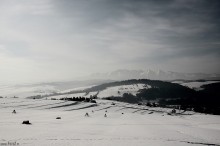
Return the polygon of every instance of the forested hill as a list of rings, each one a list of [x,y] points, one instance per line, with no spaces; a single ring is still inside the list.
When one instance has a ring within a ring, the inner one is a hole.
[[[136,95],[128,93],[124,93],[122,97],[112,96],[106,98],[109,99],[121,101],[137,103],[145,101],[145,102],[150,101],[154,101],[158,104],[162,106],[171,105],[181,105],[182,108],[192,108],[196,111],[201,112],[217,114],[220,114],[220,105],[219,107],[220,99],[220,83],[216,83],[200,86],[204,89],[199,91],[174,83],[156,80],[141,79],[139,80],[131,80],[121,81],[103,84],[101,85],[95,86],[84,91],[87,91],[85,92],[101,91],[111,87],[127,85],[142,84],[148,85],[151,88],[145,88],[138,90],[137,94]]]

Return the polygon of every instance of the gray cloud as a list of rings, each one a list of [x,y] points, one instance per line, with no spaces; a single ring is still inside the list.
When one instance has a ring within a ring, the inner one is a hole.
[[[0,49],[0,58],[6,60],[12,60],[0,64],[4,70],[0,75],[16,80],[17,77],[23,80],[54,80],[71,79],[78,76],[89,74],[95,72],[103,72],[110,71],[122,68],[131,69],[160,68],[165,70],[191,72],[219,73],[220,57],[220,26],[219,11],[220,3],[218,0],[155,0],[141,0],[137,1],[133,0],[122,0],[118,1],[114,0],[68,0],[62,1],[58,0],[20,1],[14,1],[0,0],[0,46],[4,46],[5,49]],[[7,72],[17,72],[17,76],[13,75]],[[17,66],[15,70],[8,66]],[[40,77],[34,79],[35,73]],[[22,70],[29,70],[30,73],[26,73]],[[31,77],[26,78],[31,73]]]

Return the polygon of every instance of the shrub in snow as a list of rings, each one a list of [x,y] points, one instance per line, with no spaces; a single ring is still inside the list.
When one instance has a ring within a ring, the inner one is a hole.
[[[176,110],[174,109],[170,112],[174,114],[176,113]]]
[[[89,101],[92,103],[96,103],[96,101],[94,100]]]
[[[89,114],[87,113],[84,115],[87,117],[89,117]]]
[[[29,120],[25,121],[23,121],[22,124],[26,124],[30,125],[31,123],[30,124]]]
[[[84,101],[86,102],[90,102],[90,98],[85,98]]]
[[[149,102],[147,102],[146,106],[152,107],[152,104]]]
[[[12,113],[15,114],[16,114],[16,111],[14,109]]]

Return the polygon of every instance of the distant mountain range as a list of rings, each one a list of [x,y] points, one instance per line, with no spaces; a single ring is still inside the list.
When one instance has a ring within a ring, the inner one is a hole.
[[[169,71],[156,70],[158,71],[150,70],[116,70],[116,71],[105,73],[95,73],[90,75],[89,78],[92,79],[104,79],[115,80],[119,80],[138,79],[143,79],[162,80],[197,80],[201,79],[210,80],[219,80],[220,78],[220,74],[214,74],[196,73],[181,73]]]

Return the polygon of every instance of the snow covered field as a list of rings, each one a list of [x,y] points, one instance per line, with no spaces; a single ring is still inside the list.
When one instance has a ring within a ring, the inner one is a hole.
[[[25,98],[29,96],[37,95],[41,95],[52,94],[53,92],[57,92],[58,91],[54,86],[48,85],[32,85],[34,86],[30,85],[0,85],[0,91],[1,95],[0,96],[7,97],[5,96],[10,97],[15,97],[13,96]]]
[[[89,88],[93,87],[95,85],[87,85],[90,83],[82,83],[78,85],[76,82],[76,84],[72,84],[64,82],[62,83],[47,83],[29,84],[24,84],[26,83],[15,85],[17,84],[0,84],[0,97],[13,97],[15,96],[21,98],[26,98],[32,96],[40,95],[45,96],[43,95],[48,95],[56,93],[66,93],[72,91],[80,91]]]
[[[108,146],[147,146],[164,146],[213,145],[220,145],[220,116],[211,115],[207,115],[191,112],[186,112],[172,116],[167,114],[172,109],[154,108],[125,103],[115,102],[115,105],[112,105],[112,101],[101,100],[97,100],[97,103],[91,103],[68,101],[38,99],[38,100],[14,98],[0,98],[0,145],[6,144],[9,142],[18,144],[21,146],[30,146],[34,145],[39,146]],[[23,120],[30,120],[31,125],[25,125],[21,124]],[[18,112],[15,114],[11,114],[14,109]],[[90,117],[84,116],[87,111]],[[62,119],[56,119],[59,115]],[[103,117],[106,112],[107,117]]]

